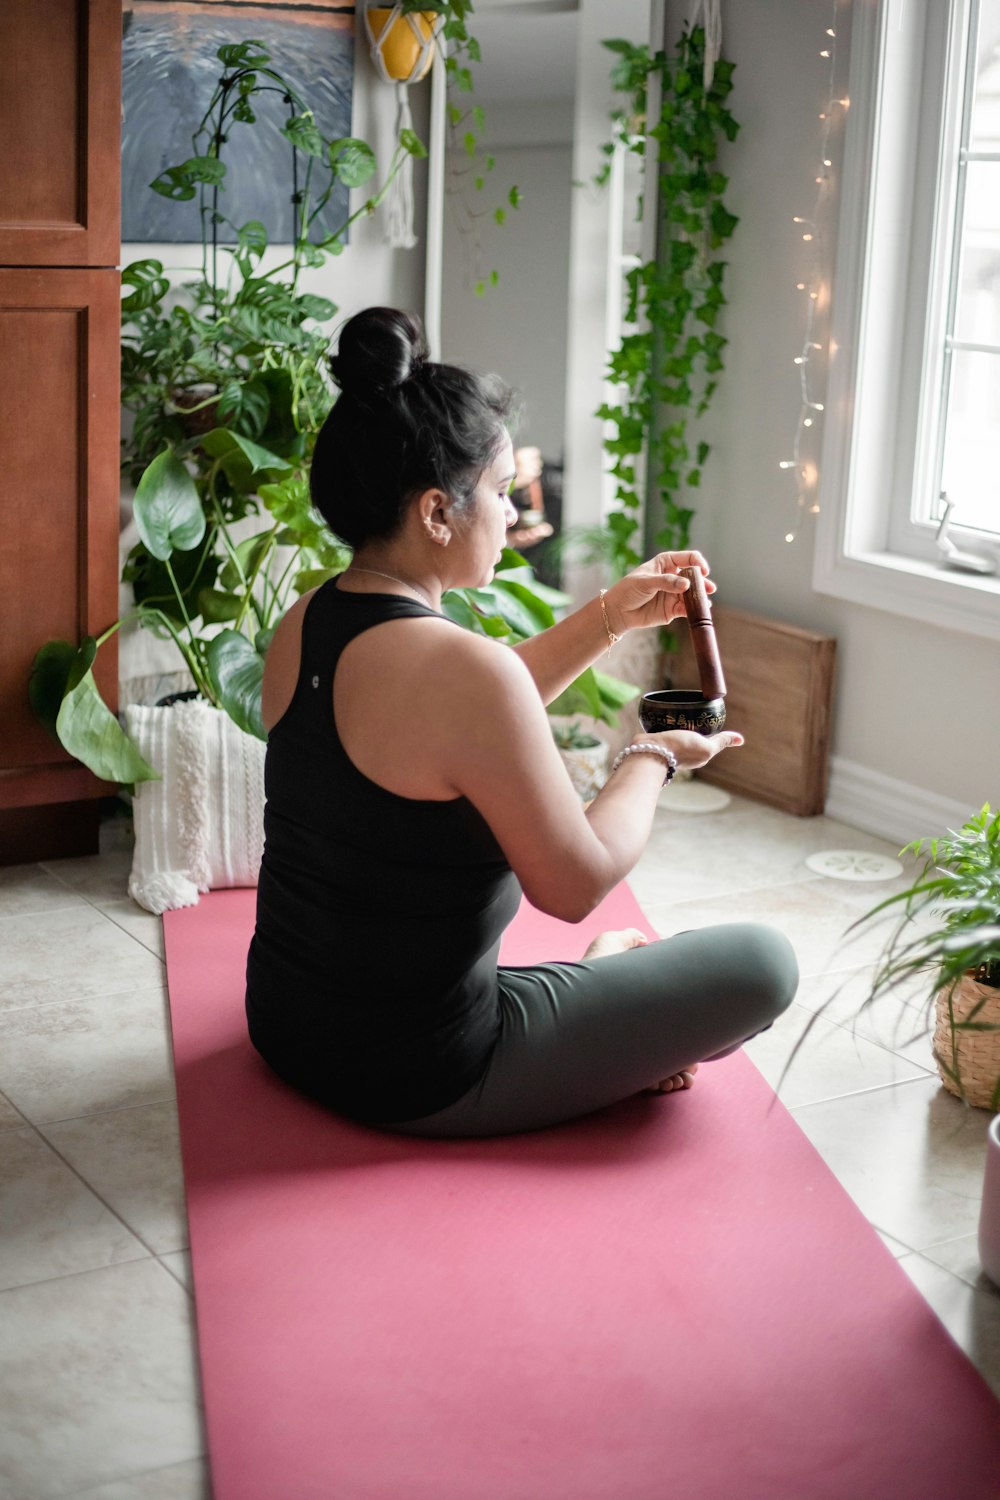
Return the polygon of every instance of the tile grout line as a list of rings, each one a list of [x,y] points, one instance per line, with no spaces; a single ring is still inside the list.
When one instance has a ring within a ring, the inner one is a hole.
[[[812,1108],[841,1099],[850,1098],[855,1098],[896,1088],[903,1088],[915,1085],[925,1085],[931,1081],[935,1081],[933,1075],[929,1074],[927,1076],[908,1079],[902,1079],[891,1082],[849,1092],[845,1094],[833,1096],[829,1099],[817,1100],[807,1104],[797,1105],[788,1110],[794,1116],[800,1111]]]
[[[157,1259],[157,1252],[122,1216],[67,1158],[52,1141],[47,1138],[40,1127],[32,1125],[31,1128],[44,1144],[125,1229],[147,1252],[147,1257],[135,1257],[136,1260],[151,1257]],[[186,1199],[185,1201],[185,1224],[187,1225]],[[111,1265],[120,1263],[111,1261]]]

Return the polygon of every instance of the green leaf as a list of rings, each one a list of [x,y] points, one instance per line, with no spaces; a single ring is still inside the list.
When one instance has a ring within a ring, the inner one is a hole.
[[[205,623],[217,623],[236,619],[240,613],[242,598],[239,594],[223,592],[215,589],[207,588],[201,590],[198,595],[198,610]]]
[[[64,747],[102,780],[126,784],[159,779],[158,773],[146,762],[101,698],[89,666],[77,683],[68,690],[59,710],[56,722],[57,735]]]
[[[369,180],[376,170],[376,158],[370,146],[361,139],[348,137],[329,142],[328,153],[330,165],[339,179],[348,187],[357,187]]]
[[[298,296],[298,303],[305,315],[319,321],[326,321],[333,317],[337,310],[337,305],[330,299],[313,294],[305,293]]]
[[[301,526],[312,520],[311,501],[307,482],[301,476],[293,475],[277,484],[268,483],[260,485],[257,492],[260,499],[275,520],[292,527]]]
[[[638,696],[641,690],[638,686],[592,667],[592,670],[604,708],[615,711],[632,701]]]
[[[300,595],[323,584],[331,579],[340,575],[344,570],[345,565],[338,567],[301,569],[295,576],[293,582],[294,591]]]
[[[227,172],[226,166],[219,158],[212,156],[195,156],[185,161],[179,169],[191,181],[216,186],[222,184]]]
[[[208,643],[206,654],[209,677],[220,705],[240,728],[262,740],[267,738],[261,715],[261,694],[264,660],[245,636],[235,630],[225,629]]]
[[[204,512],[194,481],[185,466],[169,448],[152,460],[140,479],[133,505],[134,515],[140,538],[150,553],[161,561],[169,560],[175,548],[192,549],[202,540],[206,527]]]
[[[292,115],[281,129],[281,133],[297,148],[309,155],[322,159],[327,155],[324,140],[316,124],[312,111],[307,111],[301,115]]]
[[[605,712],[593,669],[588,668],[568,685],[566,689],[547,705],[547,711],[551,714],[568,714],[585,713],[597,719],[605,719]]]
[[[267,231],[263,223],[257,220],[249,220],[239,230],[236,258],[246,279],[250,276],[254,265],[263,255],[268,243]]]
[[[264,554],[274,544],[275,536],[271,531],[263,531],[242,540],[234,549],[239,566],[232,558],[228,559],[219,574],[219,581],[227,591],[244,588],[240,573],[247,579],[255,572]]]
[[[32,665],[28,688],[29,701],[36,716],[52,736],[57,739],[56,722],[67,685],[72,666],[78,654],[78,649],[69,642],[62,640],[53,640],[48,642],[37,652]]]
[[[228,479],[235,489],[245,493],[259,476],[267,475],[279,478],[291,472],[292,465],[284,459],[228,428],[215,428],[200,439],[201,446],[211,457],[219,458]]]
[[[132,292],[122,298],[121,311],[127,315],[150,308],[160,302],[170,287],[169,279],[163,273],[163,266],[160,261],[150,258],[133,262],[124,268],[121,274],[122,285],[134,288]]]
[[[225,44],[218,49],[216,55],[226,66],[236,68],[261,66],[271,61],[271,56],[266,50],[266,44],[256,39],[249,39],[237,44]]]
[[[465,596],[466,591],[456,590],[449,590],[442,595],[441,604],[442,612],[455,623],[475,633],[486,633],[483,627],[483,616],[476,611]],[[504,633],[508,629],[504,623]]]
[[[412,156],[419,159],[426,158],[428,154],[427,149],[413,130],[405,128],[400,131],[399,140],[400,145]]]
[[[172,167],[159,174],[149,185],[152,190],[173,201],[189,201],[196,196],[196,188],[189,175],[181,167]]]
[[[495,600],[495,611],[523,636],[532,636],[556,623],[552,608],[537,596],[529,587],[504,577],[495,577],[492,587],[480,592],[493,595]]]

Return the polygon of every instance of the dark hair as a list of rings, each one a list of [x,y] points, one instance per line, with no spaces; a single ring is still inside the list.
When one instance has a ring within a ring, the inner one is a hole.
[[[409,499],[428,488],[437,487],[448,493],[458,513],[469,506],[479,478],[501,448],[514,408],[513,392],[498,378],[430,360],[420,319],[395,309],[374,307],[355,315],[344,326],[329,367],[341,392],[318,436],[311,465],[310,484],[313,504],[337,536],[356,550],[369,541],[393,535],[400,526]]]

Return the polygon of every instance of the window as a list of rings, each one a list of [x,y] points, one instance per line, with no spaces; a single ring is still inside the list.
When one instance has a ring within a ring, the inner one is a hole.
[[[849,126],[845,145],[817,552],[814,584],[820,590],[1000,640],[1000,0],[880,0],[853,10]]]

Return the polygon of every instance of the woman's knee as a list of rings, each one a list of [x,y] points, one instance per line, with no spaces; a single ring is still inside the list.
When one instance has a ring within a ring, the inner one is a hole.
[[[787,937],[777,929],[760,924],[746,924],[739,947],[744,957],[742,980],[749,1002],[759,1010],[761,1027],[769,1025],[783,1013],[791,1003],[798,987],[799,971],[795,952]]]

